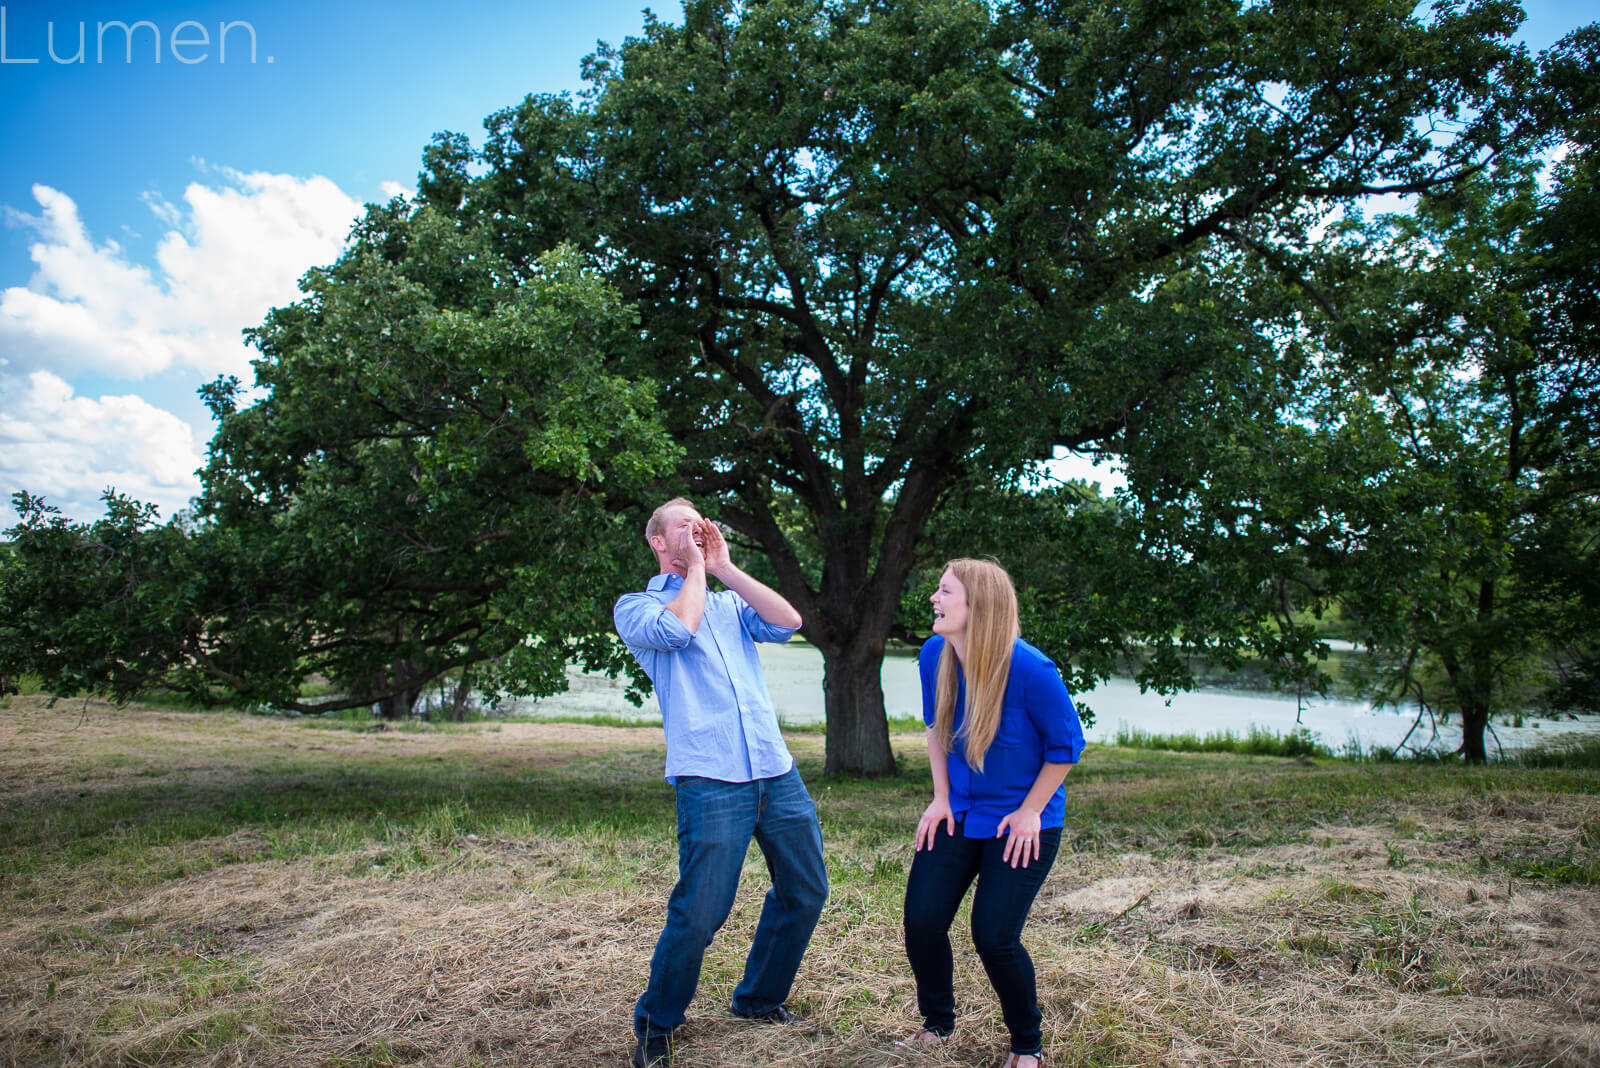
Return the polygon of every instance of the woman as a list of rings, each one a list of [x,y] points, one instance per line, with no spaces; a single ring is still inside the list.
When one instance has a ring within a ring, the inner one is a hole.
[[[923,1027],[899,1045],[917,1050],[942,1044],[954,1030],[953,958],[948,931],[968,887],[977,882],[971,914],[973,941],[999,1000],[1012,1041],[1003,1068],[1037,1068],[1042,1062],[1041,1020],[1031,959],[1019,940],[1027,914],[1059,848],[1065,801],[1063,779],[1084,748],[1082,729],[1066,687],[1051,659],[1020,638],[1016,594],[1008,574],[997,563],[959,558],[948,563],[932,599],[935,635],[921,648],[920,674],[934,797],[919,821],[904,907],[906,951],[915,976]]]

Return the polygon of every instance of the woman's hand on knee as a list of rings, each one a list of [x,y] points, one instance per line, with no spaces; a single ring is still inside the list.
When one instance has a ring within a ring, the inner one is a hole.
[[[931,850],[934,846],[940,823],[944,823],[947,834],[953,837],[955,826],[953,814],[947,798],[936,797],[926,808],[917,826],[915,851],[920,851],[925,848]]]
[[[1001,858],[1013,868],[1020,866],[1026,868],[1031,861],[1041,857],[1041,814],[1024,806],[1004,817],[997,828],[996,837],[1009,834]]]

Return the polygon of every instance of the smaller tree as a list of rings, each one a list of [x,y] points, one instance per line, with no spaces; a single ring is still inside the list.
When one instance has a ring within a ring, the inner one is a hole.
[[[20,521],[9,531],[9,551],[0,557],[0,678],[37,673],[45,689],[55,694],[100,693],[124,701],[156,686],[185,691],[198,684],[205,690],[205,677],[177,670],[179,665],[205,659],[200,623],[192,611],[193,581],[198,570],[180,525],[156,526],[154,508],[110,491],[105,492],[106,515],[92,523],[73,523],[41,499],[21,492],[12,497]]]
[[[609,639],[608,592],[617,588],[619,560],[637,540],[610,493],[634,490],[673,462],[678,453],[653,422],[652,391],[601,369],[609,348],[624,343],[635,317],[570,250],[549,252],[511,289],[505,266],[473,232],[399,202],[370,211],[340,263],[307,275],[304,301],[273,313],[252,337],[263,353],[255,368],[263,399],[235,411],[227,384],[212,390],[220,424],[204,477],[199,516],[234,537],[255,589],[274,600],[262,635],[252,589],[236,589],[212,625],[244,637],[253,650],[297,650],[300,668],[287,674],[272,662],[258,676],[273,702],[301,708],[379,702],[390,715],[407,710],[430,680],[471,669],[485,692],[538,693],[562,689],[567,659],[616,668],[620,653]],[[337,699],[301,702],[290,687],[312,670],[336,682]]]
[[[1461,719],[1463,754],[1472,762],[1486,759],[1485,732],[1494,714],[1551,699],[1553,654],[1575,620],[1594,619],[1596,589],[1573,565],[1593,557],[1595,471],[1591,444],[1572,441],[1555,423],[1574,395],[1556,383],[1571,383],[1575,352],[1532,327],[1535,307],[1527,282],[1529,230],[1539,215],[1538,195],[1531,176],[1498,184],[1478,183],[1448,201],[1426,202],[1409,218],[1385,220],[1401,270],[1376,269],[1370,278],[1394,312],[1377,317],[1380,333],[1403,339],[1389,359],[1375,360],[1368,329],[1341,330],[1345,379],[1367,386],[1355,396],[1345,389],[1337,443],[1366,468],[1357,493],[1346,493],[1345,515],[1366,532],[1358,547],[1336,556],[1341,601],[1366,643],[1389,658],[1388,692],[1422,700]]]
[[[1581,339],[1557,323],[1550,272],[1532,273],[1549,243],[1541,217],[1575,197],[1593,197],[1569,167],[1552,198],[1542,200],[1531,169],[1510,169],[1466,183],[1451,196],[1424,199],[1413,214],[1353,222],[1315,280],[1258,279],[1252,286],[1259,308],[1266,287],[1317,293],[1322,303],[1303,302],[1299,315],[1250,324],[1263,341],[1232,382],[1201,376],[1190,384],[1215,391],[1214,418],[1150,426],[1129,467],[1147,549],[1161,548],[1187,569],[1232,570],[1221,589],[1281,592],[1280,629],[1299,612],[1338,602],[1355,640],[1372,651],[1380,669],[1367,681],[1376,700],[1422,702],[1462,723],[1462,753],[1470,762],[1486,760],[1485,733],[1494,714],[1539,703],[1576,707],[1591,667],[1600,591],[1595,582],[1596,472],[1593,439],[1573,429],[1592,425],[1597,413]],[[1239,397],[1274,394],[1272,379],[1295,385],[1271,404],[1240,405]]]
[[[1539,75],[1522,86],[1522,126],[1531,131],[1566,130],[1571,153],[1550,194],[1540,193],[1533,156],[1507,154],[1453,187],[1424,193],[1412,214],[1349,220],[1297,265],[1268,258],[1269,273],[1214,247],[1202,263],[1215,293],[1250,293],[1234,303],[1240,322],[1188,314],[1193,346],[1238,350],[1172,387],[1186,402],[1137,425],[1127,455],[1131,493],[1147,547],[1196,568],[1233,569],[1232,589],[1248,589],[1251,580],[1284,596],[1283,620],[1337,601],[1356,639],[1373,651],[1382,668],[1371,681],[1379,700],[1420,700],[1461,719],[1466,759],[1482,762],[1490,716],[1535,702],[1575,708],[1591,703],[1597,613],[1595,428],[1599,423],[1595,338],[1593,130],[1600,97],[1600,28],[1588,26],[1539,58]],[[1237,247],[1254,248],[1252,233],[1241,227]]]
[[[300,302],[274,311],[250,336],[262,353],[255,362],[257,398],[244,405],[238,380],[220,379],[203,391],[218,421],[193,522],[154,527],[152,509],[112,496],[109,517],[91,526],[68,524],[32,498],[22,501],[17,566],[9,569],[0,611],[26,632],[15,657],[19,670],[40,670],[55,691],[105,690],[125,698],[157,678],[200,695],[219,683],[246,700],[308,712],[376,704],[389,717],[408,713],[428,685],[451,675],[458,711],[470,688],[488,694],[540,694],[563,690],[568,660],[618,671],[625,655],[609,636],[611,594],[623,583],[619,570],[638,556],[637,522],[621,513],[629,494],[672,465],[678,452],[653,421],[654,393],[603,369],[610,347],[624,343],[636,317],[569,249],[546,253],[511,288],[505,266],[475,234],[400,201],[370,209],[339,262],[307,273]],[[301,689],[310,676],[327,680],[332,693],[308,698]],[[100,574],[74,572],[73,557],[87,553]]]

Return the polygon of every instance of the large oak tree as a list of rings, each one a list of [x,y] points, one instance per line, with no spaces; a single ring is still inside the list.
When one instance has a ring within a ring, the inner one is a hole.
[[[1164,345],[1095,346],[1111,306],[1147,291],[1182,256],[1222,243],[1291,273],[1313,227],[1333,206],[1386,191],[1423,192],[1452,182],[1522,133],[1499,118],[1531,68],[1507,39],[1521,15],[1514,3],[1446,4],[1429,11],[1391,0],[1269,4],[820,0],[690,0],[681,26],[650,20],[641,36],[591,57],[582,99],[535,97],[491,117],[481,151],[458,135],[440,135],[428,152],[420,193],[434,207],[491,232],[496,250],[520,268],[563,240],[590,251],[641,316],[641,336],[615,365],[663,383],[662,418],[685,452],[689,487],[767,557],[825,660],[829,771],[892,769],[879,682],[880,661],[929,516],[954,489],[1015,472],[1061,448],[1120,453],[1157,402],[1213,355],[1174,329]],[[778,516],[792,499],[821,554],[808,568]]]

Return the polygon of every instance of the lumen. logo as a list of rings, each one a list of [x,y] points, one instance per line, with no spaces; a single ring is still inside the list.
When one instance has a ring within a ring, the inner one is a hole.
[[[188,19],[166,30],[149,20],[95,22],[58,25],[52,20],[39,27],[12,27],[6,7],[0,5],[0,65],[35,65],[45,62],[58,65],[161,63],[166,55],[181,64],[242,62],[252,64],[258,63],[258,39],[252,23],[237,20],[217,22],[214,34],[209,25]],[[273,55],[265,55],[264,63],[274,63]]]

